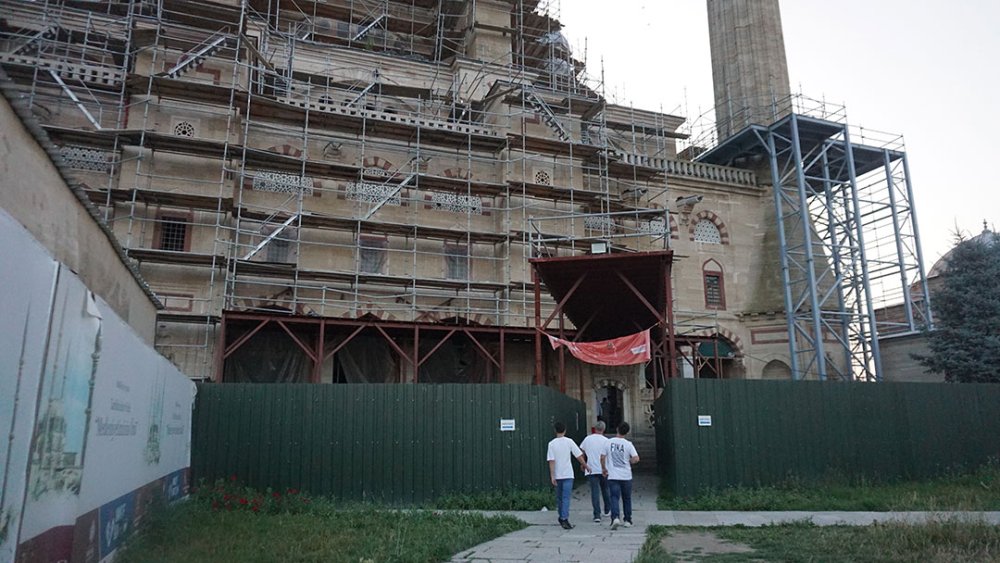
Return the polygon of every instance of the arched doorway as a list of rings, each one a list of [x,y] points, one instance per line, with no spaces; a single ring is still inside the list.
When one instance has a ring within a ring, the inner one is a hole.
[[[702,342],[695,347],[695,375],[699,378],[712,378],[723,379],[743,377],[743,366],[739,358],[739,353],[737,347],[725,337],[718,336],[712,341]]]
[[[626,421],[627,399],[627,387],[622,381],[609,379],[601,379],[594,383],[594,410],[597,420],[605,422],[607,433],[614,433],[618,425]]]

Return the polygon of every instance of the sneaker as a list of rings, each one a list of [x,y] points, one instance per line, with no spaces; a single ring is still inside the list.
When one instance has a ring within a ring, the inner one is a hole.
[[[563,528],[567,530],[572,529],[575,527],[567,520],[562,520],[560,523],[562,527]]]
[[[604,517],[609,517],[611,514],[610,510],[608,510],[604,512]]]
[[[616,530],[622,523],[620,519],[616,518],[612,520],[611,527],[612,530]]]
[[[600,517],[596,517],[592,520],[596,523],[600,523],[601,522],[601,518]]]
[[[631,521],[627,520],[626,519],[623,523],[623,525],[625,528],[629,528],[633,526],[633,524]]]

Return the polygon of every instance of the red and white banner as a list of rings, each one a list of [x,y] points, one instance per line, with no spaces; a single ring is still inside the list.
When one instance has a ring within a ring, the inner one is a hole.
[[[613,339],[595,342],[574,342],[547,335],[553,349],[557,349],[561,346],[565,346],[574,357],[586,363],[615,366],[630,365],[648,362],[651,358],[650,329],[641,332]]]

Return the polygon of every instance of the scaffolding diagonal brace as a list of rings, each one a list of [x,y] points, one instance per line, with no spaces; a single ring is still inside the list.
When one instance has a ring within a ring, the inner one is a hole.
[[[372,217],[376,212],[394,197],[410,182],[419,175],[415,172],[409,175],[401,182],[389,193],[384,196],[361,220],[366,221]]]
[[[262,241],[244,257],[241,259],[245,261],[250,259],[281,233],[286,228],[292,224],[300,215],[296,214],[290,217]]]
[[[56,37],[56,28],[53,26],[49,26],[31,36],[21,45],[12,51],[12,54],[16,55],[25,53],[34,45],[42,39],[52,39]]]
[[[386,18],[386,14],[382,12],[378,17],[363,28],[352,38],[352,41],[357,41],[362,38],[366,35],[377,25],[384,19]]]
[[[348,108],[358,102],[376,86],[377,82],[373,82],[366,87],[356,96],[350,101],[345,104]]]
[[[555,114],[548,105],[540,98],[532,92],[528,90],[524,90],[524,95],[526,99],[535,111],[539,112],[543,120],[557,135],[563,141],[569,141],[571,137],[557,120]]]
[[[48,71],[55,81],[60,85],[63,90],[72,100],[83,113],[90,123],[98,130],[102,129],[101,125],[87,109],[79,99],[57,74],[54,70]]]
[[[211,37],[205,42],[184,54],[174,67],[169,70],[165,74],[171,78],[175,78],[190,67],[200,65],[205,59],[213,54],[226,40],[227,36],[221,32],[215,36]]]

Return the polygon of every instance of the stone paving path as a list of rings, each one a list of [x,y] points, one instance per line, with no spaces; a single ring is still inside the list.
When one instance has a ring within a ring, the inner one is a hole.
[[[505,514],[514,516],[530,524],[527,528],[476,546],[455,555],[451,562],[482,562],[535,561],[568,562],[585,561],[594,563],[632,561],[645,541],[645,529],[650,525],[710,527],[740,525],[752,526],[809,520],[818,525],[869,525],[875,522],[897,521],[917,524],[936,519],[966,519],[1000,525],[1000,512],[814,512],[798,511],[776,512],[734,512],[658,511],[656,507],[657,479],[654,474],[635,474],[633,486],[633,527],[610,531],[610,521],[606,518],[599,524],[592,522],[589,487],[585,484],[574,489],[569,519],[577,526],[571,530],[564,530],[558,525],[556,511],[508,512],[482,511],[486,515]]]
[[[474,547],[458,554],[453,558],[452,562],[476,562],[533,561],[572,562],[585,561],[597,563],[608,561],[631,561],[645,542],[645,531],[647,524],[640,519],[639,515],[653,513],[656,509],[657,479],[655,475],[636,474],[633,483],[633,515],[634,527],[610,530],[610,518],[603,518],[600,524],[593,522],[589,486],[585,484],[574,489],[570,506],[570,520],[576,527],[571,530],[562,530],[557,521],[558,517],[556,511],[517,512],[509,513],[529,523],[529,527]]]

